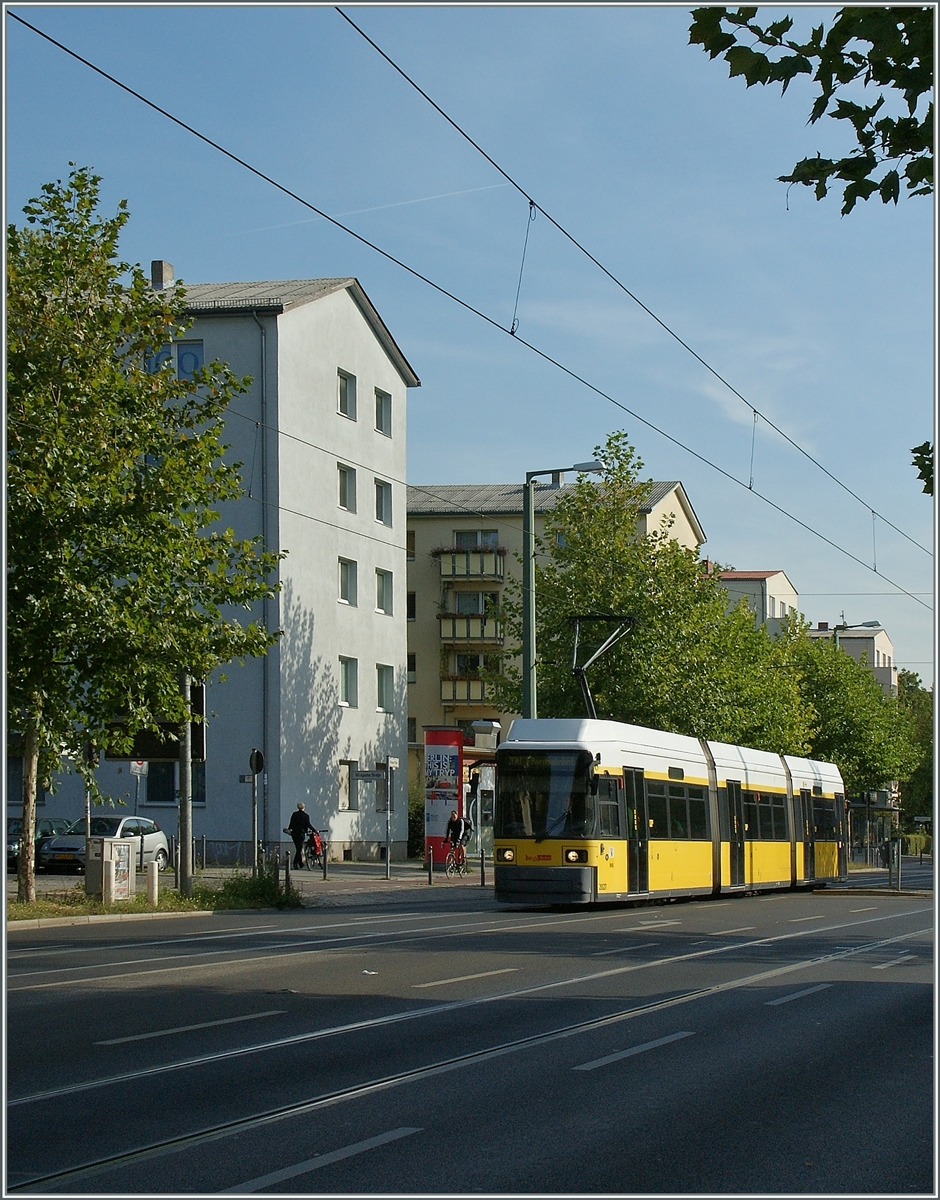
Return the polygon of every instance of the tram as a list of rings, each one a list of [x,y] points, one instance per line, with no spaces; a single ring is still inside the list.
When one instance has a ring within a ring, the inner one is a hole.
[[[847,876],[845,794],[840,772],[832,764],[597,719],[516,719],[497,751],[497,786],[494,819],[495,896],[500,903],[520,905],[589,904],[612,901],[652,900],[821,885]]]

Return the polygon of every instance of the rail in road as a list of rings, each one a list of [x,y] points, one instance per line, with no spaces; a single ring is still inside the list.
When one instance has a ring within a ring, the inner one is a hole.
[[[423,892],[387,893],[381,904],[349,904],[346,910],[200,916],[180,921],[15,931],[8,938],[8,1191],[58,1193],[469,1192],[929,1191],[932,1184],[932,904],[913,897],[794,893],[630,908],[556,911],[499,911],[486,889],[434,887]],[[872,1124],[867,1099],[873,1094],[892,1098]],[[859,1127],[866,1128],[867,1155],[856,1153]]]

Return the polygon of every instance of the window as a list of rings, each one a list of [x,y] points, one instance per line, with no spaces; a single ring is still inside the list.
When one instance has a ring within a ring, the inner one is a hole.
[[[745,835],[748,840],[787,840],[786,796],[767,792],[743,791]]]
[[[410,530],[406,532],[406,556],[409,561],[413,561],[415,558],[415,530]]]
[[[358,707],[358,663],[356,659],[340,656],[340,704],[349,707]]]
[[[380,569],[376,569],[376,611],[389,615],[393,613],[393,573]]]
[[[147,804],[176,804],[176,764],[172,762],[149,762],[148,773],[145,779]]]
[[[414,621],[416,618],[416,593],[412,591],[407,593],[407,602],[406,606],[407,614],[407,621]]]
[[[407,655],[407,683],[412,684],[416,682],[416,654],[410,651]]]
[[[338,412],[351,420],[355,421],[357,416],[356,405],[356,380],[354,376],[342,370],[338,370]]]
[[[357,606],[357,565],[356,561],[339,558],[338,562],[339,576],[339,601],[352,606]]]
[[[391,485],[385,481],[375,480],[375,520],[388,526],[392,526],[392,492]]]
[[[660,839],[682,839],[709,840],[709,828],[705,788],[647,780],[646,785],[647,790],[650,837]]]
[[[498,547],[498,530],[459,530],[454,532],[454,545],[459,550],[492,550]]]
[[[150,373],[155,373],[162,369],[166,362],[174,363],[178,379],[192,380],[196,372],[204,366],[204,343],[200,340],[176,342],[162,346],[157,353],[145,359],[145,369]]]
[[[375,388],[375,426],[376,430],[390,437],[392,433],[392,421],[391,417],[392,407],[392,399],[391,395]]]
[[[343,811],[350,810],[354,811],[358,809],[358,782],[355,776],[358,769],[358,762],[349,760],[341,760],[339,766],[339,787],[338,808]]]
[[[408,742],[413,744],[417,742],[417,737],[416,718],[409,717],[407,720],[407,736]]]
[[[356,473],[353,468],[338,464],[339,507],[351,513],[356,513]]]
[[[464,592],[460,591],[455,593],[455,612],[460,615],[479,615],[491,612],[499,608],[499,592]]]
[[[394,707],[394,669],[391,665],[376,664],[377,690],[377,711],[392,712]]]

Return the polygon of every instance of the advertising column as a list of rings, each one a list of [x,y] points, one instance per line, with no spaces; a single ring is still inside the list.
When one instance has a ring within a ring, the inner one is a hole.
[[[434,862],[444,863],[446,856],[446,830],[451,811],[456,811],[462,816],[463,745],[464,741],[462,730],[454,727],[425,727],[425,858],[432,854]]]

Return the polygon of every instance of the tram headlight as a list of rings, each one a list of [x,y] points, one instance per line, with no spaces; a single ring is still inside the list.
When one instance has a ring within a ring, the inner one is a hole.
[[[512,863],[515,858],[515,853],[514,848],[510,847],[497,848],[495,856],[497,862]]]
[[[588,853],[586,849],[582,848],[569,848],[564,851],[564,860],[568,863],[587,863],[588,859]]]

